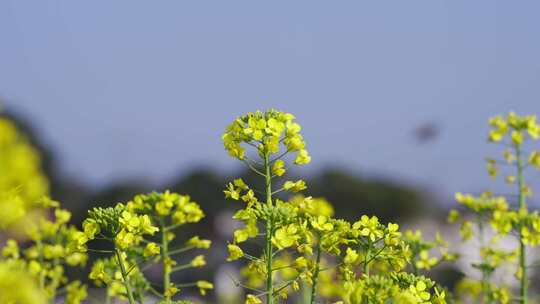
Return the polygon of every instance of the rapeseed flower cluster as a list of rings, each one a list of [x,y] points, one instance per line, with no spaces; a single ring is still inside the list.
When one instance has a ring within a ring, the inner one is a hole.
[[[479,196],[457,193],[456,199],[464,209],[472,214],[472,219],[466,219],[461,222],[461,231],[463,240],[468,240],[477,235],[480,242],[480,254],[482,261],[471,265],[480,271],[482,276],[480,281],[466,279],[460,288],[468,290],[478,300],[491,303],[509,303],[511,296],[507,287],[495,285],[492,281],[493,273],[505,263],[512,263],[517,260],[517,268],[516,277],[519,281],[520,289],[518,298],[520,303],[524,304],[528,303],[528,289],[529,283],[526,246],[535,247],[540,243],[540,218],[537,211],[530,211],[526,200],[532,195],[532,190],[525,181],[525,169],[529,167],[540,169],[539,151],[534,149],[529,153],[524,152],[536,141],[540,138],[540,126],[535,115],[522,116],[512,112],[504,116],[496,116],[489,120],[490,130],[488,136],[488,141],[496,143],[502,143],[507,147],[503,150],[501,159],[495,158],[487,158],[487,168],[489,176],[496,178],[503,168],[509,167],[513,170],[503,178],[510,185],[515,185],[517,202],[510,202],[508,197],[501,195],[495,195],[489,192],[484,193]],[[517,244],[515,250],[503,250],[496,247],[497,240],[503,236],[516,236]],[[449,220],[453,222],[460,219],[460,213],[454,210],[449,215]],[[488,227],[492,230],[494,236],[488,243],[484,238]]]
[[[376,216],[363,216],[355,223],[333,218],[334,211],[332,205],[322,198],[306,197],[298,193],[308,188],[303,180],[286,180],[287,163],[301,165],[311,161],[298,125],[291,114],[274,110],[250,113],[237,119],[227,127],[223,139],[225,148],[231,156],[242,161],[264,180],[265,189],[254,189],[241,179],[236,179],[227,184],[224,191],[225,197],[243,203],[233,218],[244,224],[233,232],[233,241],[228,245],[229,261],[244,259],[249,263],[240,271],[246,283],[236,283],[251,292],[245,298],[245,304],[267,303],[271,304],[279,298],[286,299],[292,293],[302,291],[306,303],[315,303],[319,297],[342,300],[352,304],[369,303],[385,303],[389,300],[408,298],[408,302],[395,303],[445,303],[444,292],[432,282],[419,277],[401,275],[400,271],[410,262],[411,256],[409,245],[395,223],[382,224]],[[260,252],[253,253],[242,247],[247,240],[262,238],[265,245]],[[432,259],[424,256],[428,249],[419,245],[424,251],[416,253],[419,257],[417,264],[427,269],[436,265]],[[257,158],[250,158],[249,147],[256,149]],[[287,200],[283,199],[285,193],[294,194]],[[288,154],[293,154],[292,160],[287,161]],[[365,296],[373,292],[374,298]],[[387,283],[377,285],[382,279]],[[370,272],[378,274],[370,277]]]
[[[309,154],[305,148],[305,142],[300,132],[302,127],[294,121],[295,117],[291,114],[274,110],[270,110],[265,112],[258,111],[253,113],[249,113],[238,118],[227,127],[226,131],[222,137],[224,145],[230,156],[234,157],[240,160],[246,160],[246,148],[241,144],[245,144],[256,148],[261,158],[279,153],[296,153],[294,163],[298,165],[308,164],[311,160]],[[272,171],[278,176],[285,174],[285,164],[283,160],[274,162],[272,166]]]
[[[206,265],[205,255],[198,255],[181,265],[175,256],[193,249],[206,249],[210,247],[211,241],[194,236],[187,240],[182,248],[172,248],[176,235],[175,230],[186,224],[198,222],[205,216],[199,205],[191,200],[189,196],[167,191],[161,193],[155,192],[138,195],[125,204],[118,204],[112,208],[95,208],[89,212],[89,216],[83,223],[84,232],[80,235],[79,244],[84,244],[96,238],[110,240],[114,245],[114,250],[98,250],[98,252],[114,254],[112,257],[96,261],[89,276],[98,286],[107,285],[108,297],[116,297],[130,302],[141,301],[148,291],[162,298],[160,303],[181,303],[173,300],[184,287],[197,287],[204,296],[214,286],[209,282],[205,281],[177,284],[172,282],[171,277],[172,273],[186,269],[202,267]],[[162,288],[159,292],[150,284],[139,266],[144,264],[144,268],[159,264],[163,273]]]

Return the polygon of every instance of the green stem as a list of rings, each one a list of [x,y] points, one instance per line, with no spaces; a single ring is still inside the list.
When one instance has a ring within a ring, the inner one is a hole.
[[[321,237],[319,237],[318,243],[316,249],[316,262],[315,269],[313,275],[313,282],[311,290],[310,304],[316,303],[315,302],[317,285],[320,268],[321,248]]]
[[[193,268],[194,267],[190,264],[192,263],[187,263],[189,264],[180,265],[172,268],[170,272],[171,273],[177,272],[183,270],[191,268]]]
[[[486,274],[486,270],[482,269],[481,288],[482,292],[481,293],[482,303],[485,304],[492,302],[488,299],[489,292],[488,287],[489,289],[489,278],[487,272]],[[481,251],[485,244],[484,237],[484,228],[483,224],[482,219],[479,215],[477,218],[478,229],[479,231],[479,239]]]
[[[173,255],[185,252],[193,249],[197,247],[194,246],[187,246],[185,247],[176,249],[168,251],[168,255],[169,257]]]
[[[364,274],[369,277],[369,270],[370,272],[369,266],[370,260],[371,262],[370,256],[371,246],[371,242],[368,246],[364,260],[363,271]]]
[[[273,264],[272,266],[273,258],[273,251],[272,236],[274,228],[273,225],[273,215],[271,214],[266,224],[266,249],[267,271],[266,290],[266,294],[267,304],[273,304],[274,300],[273,293]],[[267,206],[272,207],[272,178],[268,152],[264,159],[265,175],[266,197]]]
[[[519,251],[519,260],[521,273],[520,286],[520,304],[528,304],[528,285],[526,259],[526,247],[524,242],[524,238],[520,226],[519,237],[520,246]],[[516,153],[517,165],[518,185],[519,189],[519,206],[520,210],[526,210],[527,208],[525,200],[525,196],[524,189],[525,186],[523,170],[523,161],[521,155],[521,150],[519,145],[516,145],[515,149]]]
[[[167,237],[167,233],[168,229],[165,229],[165,224],[162,218],[160,221],[161,229],[162,242],[161,247],[161,252],[163,259],[163,294],[165,297],[165,302],[168,303],[172,300],[169,294],[168,296],[167,289],[169,288],[170,284],[171,269],[168,265],[170,257],[169,256],[169,243]]]
[[[121,253],[119,249],[115,249],[116,255],[123,279],[124,285],[126,289],[128,297],[128,299],[130,304],[134,304],[137,302],[135,302],[133,294],[131,285],[126,271],[125,266],[122,260]]]

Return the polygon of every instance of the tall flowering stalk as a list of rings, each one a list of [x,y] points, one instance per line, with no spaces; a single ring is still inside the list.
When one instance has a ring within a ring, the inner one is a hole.
[[[498,303],[507,304],[510,300],[510,293],[507,287],[493,282],[493,276],[496,270],[504,264],[515,260],[515,251],[511,250],[509,251],[498,248],[497,241],[500,236],[496,234],[488,241],[485,237],[493,234],[488,223],[494,223],[494,214],[508,211],[509,205],[504,196],[496,196],[486,191],[479,196],[475,196],[468,194],[456,193],[455,198],[465,212],[473,214],[470,218],[460,219],[462,215],[456,210],[452,210],[449,214],[448,218],[449,222],[453,223],[461,219],[460,232],[462,240],[465,242],[473,240],[479,244],[479,254],[482,260],[473,262],[471,266],[480,272],[480,280],[474,280],[470,278],[465,278],[459,282],[456,288],[461,298],[468,298],[472,301],[485,304]]]
[[[540,171],[540,151],[534,150],[527,155],[525,145],[527,141],[534,141],[540,139],[540,125],[536,120],[536,116],[520,116],[512,112],[505,117],[499,116],[490,119],[491,130],[488,137],[491,142],[504,142],[509,148],[502,153],[506,163],[514,167],[514,172],[506,177],[506,182],[517,185],[518,203],[518,209],[506,212],[498,212],[494,214],[494,223],[500,233],[508,233],[512,231],[517,231],[519,246],[519,263],[517,275],[520,282],[520,303],[527,304],[529,283],[526,246],[537,246],[540,240],[540,219],[537,212],[530,212],[526,200],[532,193],[525,181],[525,168],[531,166]],[[494,159],[488,159],[488,168],[492,176],[496,176],[498,160]]]
[[[530,166],[540,171],[540,151],[533,149],[530,153],[526,153],[532,143],[540,138],[540,126],[536,120],[536,116],[521,116],[512,112],[504,116],[497,116],[489,120],[490,129],[488,138],[490,142],[501,143],[506,147],[502,154],[502,158],[487,158],[487,168],[489,175],[494,178],[498,176],[501,166],[510,166],[514,171],[504,177],[508,184],[515,185],[517,189],[517,207],[512,208],[505,196],[496,196],[490,193],[485,193],[478,197],[458,193],[455,198],[463,205],[475,213],[477,218],[478,231],[482,237],[485,221],[489,222],[498,235],[511,235],[516,237],[518,245],[516,250],[518,259],[516,276],[519,281],[519,303],[527,304],[529,300],[529,287],[527,247],[536,247],[540,242],[540,217],[537,211],[530,211],[526,199],[533,194],[525,181],[525,169]],[[505,253],[499,250],[494,250],[488,247],[484,247],[481,253],[484,261],[476,267],[483,271],[482,287],[484,303],[491,303],[495,301],[503,302],[508,301],[508,296],[497,299],[493,298],[494,293],[488,281],[494,269],[504,260],[508,260],[514,255],[510,253]],[[466,220],[462,226],[462,235],[469,237],[473,235],[472,224]],[[453,218],[458,214],[454,212]]]
[[[238,118],[231,124],[227,128],[223,138],[225,148],[231,156],[241,161],[264,180],[264,189],[258,190],[252,189],[240,179],[228,184],[225,194],[227,198],[245,201],[246,207],[235,214],[235,218],[244,222],[246,227],[235,231],[233,243],[229,245],[230,260],[246,257],[259,266],[260,271],[265,277],[265,288],[263,292],[256,295],[251,294],[247,296],[246,303],[261,303],[259,297],[264,296],[267,304],[272,304],[276,295],[285,290],[290,286],[295,286],[296,279],[275,287],[274,276],[274,257],[282,250],[297,244],[306,237],[304,224],[298,217],[297,208],[274,197],[278,193],[286,191],[297,192],[305,189],[306,185],[302,180],[294,181],[286,181],[279,187],[275,187],[275,179],[284,175],[288,167],[285,158],[288,154],[294,154],[294,159],[291,164],[300,165],[308,164],[311,159],[305,147],[300,125],[295,122],[292,114],[272,110],[265,112],[250,113]],[[258,223],[265,225],[263,258],[258,258],[245,254],[238,245],[248,239],[259,236]],[[254,157],[245,153],[248,146],[256,151]],[[259,193],[262,200],[258,198]]]

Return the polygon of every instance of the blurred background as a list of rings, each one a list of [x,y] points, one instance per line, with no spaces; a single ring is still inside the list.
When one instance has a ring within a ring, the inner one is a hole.
[[[12,117],[41,150],[53,197],[75,213],[74,223],[79,224],[88,208],[126,201],[138,193],[166,189],[191,195],[208,214],[202,224],[190,228],[204,236],[216,240],[214,250],[222,252],[230,235],[217,233],[236,206],[224,199],[222,188],[232,177],[252,178],[241,164],[227,156],[220,139],[225,126],[236,117],[250,111],[274,108],[294,113],[303,130],[313,161],[309,166],[293,172],[308,182],[307,195],[324,197],[334,204],[338,217],[354,220],[364,214],[377,214],[385,221],[396,221],[407,227],[445,230],[446,211],[454,205],[452,193],[459,191],[476,193],[502,186],[487,177],[483,158],[500,150],[486,143],[488,117],[513,110],[523,114],[540,112],[540,35],[539,2],[481,1],[343,1],[337,2],[307,1],[256,3],[251,1],[203,2],[162,1],[151,3],[127,1],[95,2],[3,0],[0,4],[0,102],[6,115]],[[208,271],[217,275],[222,258],[218,253]]]

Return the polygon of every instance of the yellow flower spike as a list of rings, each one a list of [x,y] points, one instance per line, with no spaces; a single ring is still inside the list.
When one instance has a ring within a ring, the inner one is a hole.
[[[144,249],[143,254],[144,257],[147,258],[156,255],[160,254],[161,247],[156,244],[157,243],[152,242],[150,243],[148,243]]]
[[[266,294],[261,294],[269,302],[277,296],[286,297],[293,287],[288,287],[277,290],[279,278],[270,279],[269,275],[273,268],[277,267],[281,279],[288,280],[300,275],[308,278],[307,273],[297,274],[295,270],[289,266],[293,263],[293,256],[289,257],[287,263],[282,264],[278,261],[285,256],[286,252],[278,253],[280,249],[297,246],[296,254],[301,253],[306,254],[314,252],[312,248],[314,236],[312,227],[309,223],[311,219],[311,213],[302,205],[309,205],[282,201],[271,196],[276,193],[286,190],[297,192],[306,188],[305,181],[288,181],[284,183],[281,189],[271,189],[274,184],[268,183],[273,177],[282,176],[286,173],[286,160],[281,158],[288,154],[296,165],[308,164],[310,160],[303,137],[300,133],[301,126],[294,122],[294,115],[273,110],[249,113],[238,118],[228,126],[222,138],[225,149],[234,157],[239,158],[237,150],[242,146],[255,148],[255,152],[259,159],[248,159],[247,164],[251,170],[266,178],[266,191],[267,195],[265,203],[258,201],[254,191],[234,183],[229,183],[224,192],[226,197],[246,202],[242,209],[235,214],[233,218],[242,222],[246,225],[234,232],[234,244],[229,244],[229,261],[235,260],[245,255],[237,244],[259,235],[258,228],[265,224],[266,231],[264,235],[267,248],[275,246],[277,250],[270,249],[277,254],[266,257],[267,261],[263,264],[264,256],[261,260],[249,256],[250,262],[248,267],[252,273],[256,273],[261,277],[265,277],[268,282]],[[331,231],[334,223],[324,219],[313,218],[313,225],[327,231]],[[246,303],[258,303],[262,300],[252,294],[246,298]],[[262,278],[254,280],[250,276],[248,282],[263,282]],[[323,215],[316,213],[312,215]]]
[[[245,157],[245,150],[241,145],[243,142],[252,146],[258,146],[258,150],[261,155],[278,153],[280,150],[280,143],[283,142],[289,152],[295,152],[305,148],[305,144],[300,133],[301,128],[298,124],[293,122],[294,116],[287,113],[281,112],[274,110],[270,110],[265,112],[258,111],[253,113],[249,113],[237,119],[227,127],[225,133],[222,137],[224,146],[230,156],[243,160]]]

